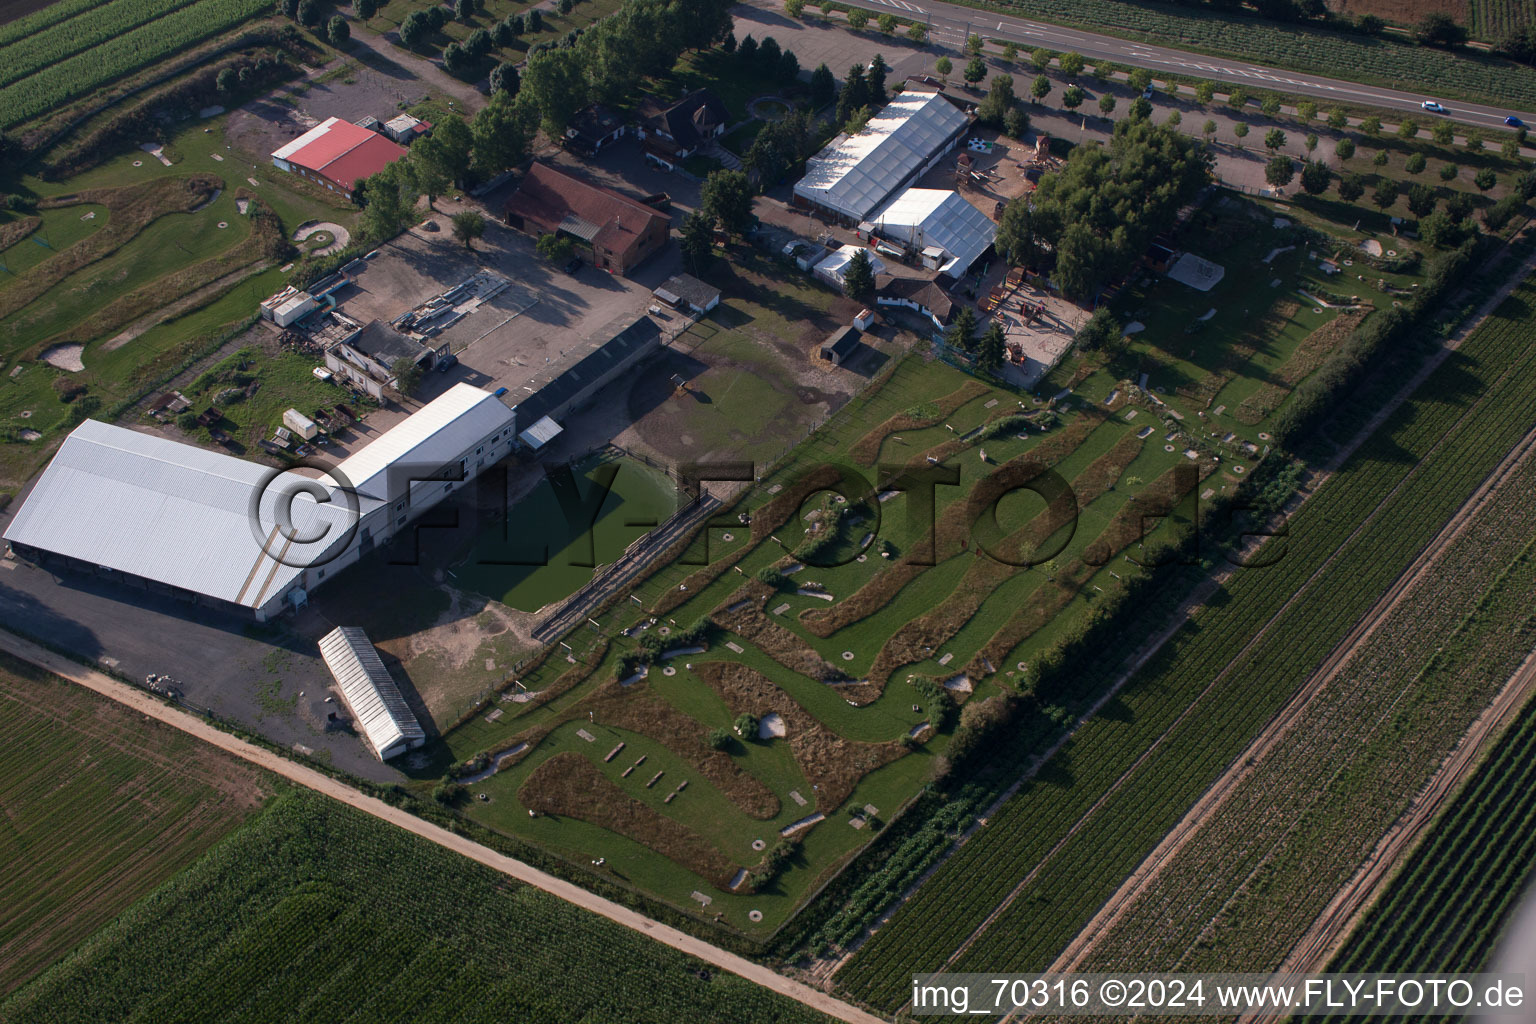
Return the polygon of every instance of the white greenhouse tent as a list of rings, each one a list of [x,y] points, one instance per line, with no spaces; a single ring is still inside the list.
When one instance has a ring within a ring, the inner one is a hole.
[[[984,213],[956,192],[949,190],[909,188],[860,226],[861,231],[870,236],[923,254],[924,263],[951,278],[960,278],[996,238],[996,226]]]
[[[792,190],[798,202],[822,209],[856,224],[865,220],[901,187],[936,164],[939,157],[950,150],[967,129],[970,118],[942,93],[910,93],[897,96],[857,134],[838,138],[807,162],[807,172]]]
[[[846,244],[815,266],[813,273],[817,277],[839,289],[843,287],[847,268],[854,256],[860,252],[865,252],[869,257],[872,273],[877,276],[885,272],[887,268],[884,263],[866,249],[852,244]]]
[[[370,747],[381,761],[422,745],[426,735],[363,629],[359,627],[337,627],[319,640],[320,655],[342,692],[343,699]]]

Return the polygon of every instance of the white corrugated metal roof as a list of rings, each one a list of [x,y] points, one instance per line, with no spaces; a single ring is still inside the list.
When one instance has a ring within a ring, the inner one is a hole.
[[[307,132],[276,150],[271,154],[274,159],[288,160],[291,156],[328,133],[331,128],[339,119],[335,117],[331,117]]]
[[[403,495],[409,476],[425,478],[462,454],[467,448],[513,423],[514,413],[491,393],[461,382],[337,465],[337,472],[362,496],[365,512],[368,500],[390,501]],[[388,477],[390,466],[399,467],[392,494]]]
[[[916,93],[897,96],[858,134],[836,141],[807,162],[807,172],[794,188],[794,193],[860,221],[866,219],[910,173],[934,155],[950,136],[967,124],[967,116],[940,93]]]
[[[948,190],[908,188],[870,219],[873,232],[880,237],[899,242],[915,250],[935,246],[941,247],[951,258],[940,267],[941,271],[954,277],[961,276],[995,239],[996,227],[984,213],[956,192]]]
[[[426,735],[361,627],[338,627],[319,640],[320,654],[341,689],[344,700],[377,756],[382,759],[423,743]]]
[[[530,448],[536,450],[542,447],[563,431],[563,427],[549,416],[544,416],[519,435],[519,439]]]
[[[78,559],[257,609],[284,590],[307,564],[319,563],[355,521],[342,502],[318,503],[294,490],[307,479],[230,456],[88,419],[69,434],[5,532],[6,540]],[[285,543],[277,519],[279,503],[291,507],[292,534],[311,543]]]

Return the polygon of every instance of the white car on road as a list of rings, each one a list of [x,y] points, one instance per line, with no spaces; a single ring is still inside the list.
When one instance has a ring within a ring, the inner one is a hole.
[[[1421,103],[1422,110],[1442,114],[1447,113],[1446,108],[1438,102],[1433,100],[1426,100]]]

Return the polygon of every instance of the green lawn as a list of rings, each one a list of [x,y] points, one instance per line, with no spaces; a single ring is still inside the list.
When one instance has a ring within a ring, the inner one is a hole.
[[[524,611],[534,611],[574,593],[591,578],[593,566],[610,564],[651,527],[663,521],[676,509],[677,495],[670,479],[637,461],[626,459],[616,462],[588,463],[573,467],[577,493],[565,495],[565,505],[549,477],[509,510],[505,521],[497,523],[473,542],[451,567],[458,585]],[[616,469],[610,488],[595,514],[590,510],[601,485],[596,474]]]

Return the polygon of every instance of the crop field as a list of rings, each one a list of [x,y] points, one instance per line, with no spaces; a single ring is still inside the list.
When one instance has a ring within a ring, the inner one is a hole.
[[[12,127],[102,86],[259,15],[270,13],[272,5],[266,0],[111,0],[86,7],[76,4],[55,5],[74,13],[56,21],[53,7],[8,26],[0,46],[0,121],[0,129]]]
[[[1302,251],[1284,251],[1262,273],[1282,283],[1254,295],[1237,269],[1296,238],[1263,207],[1234,199],[1197,221],[1185,243],[1195,250],[1225,238],[1233,273],[1208,294],[1150,277],[1126,302],[1156,310],[1120,365],[1062,371],[1077,381],[1070,398],[1053,403],[992,388],[944,364],[907,357],[812,435],[696,543],[609,608],[444,738],[476,798],[463,805],[474,819],[585,863],[601,858],[608,877],[758,937],[771,933],[930,778],[954,734],[956,706],[1031,683],[1030,665],[1098,602],[1144,571],[1129,559],[1143,539],[1161,540],[1176,502],[1235,486],[1264,443],[1267,412],[1243,423],[1212,403],[1241,403],[1249,376],[1275,378],[1320,329],[1349,313],[1303,308],[1291,295],[1323,275]],[[956,467],[957,483],[934,487],[931,521],[913,495],[884,485],[899,467],[925,467],[937,461]],[[1183,388],[1220,362],[1217,335],[1251,343],[1250,358],[1229,368],[1221,388]],[[759,735],[723,737],[718,750],[704,741],[745,713],[775,722]],[[1225,310],[1209,334],[1185,331],[1213,303]],[[1122,385],[1145,366],[1157,402]],[[768,855],[786,833],[801,841],[786,864]],[[1036,480],[1040,466],[1052,467],[1073,495]],[[713,415],[731,415],[729,391],[717,395]],[[613,797],[595,802],[578,796],[596,787]]]
[[[1455,52],[1413,45],[1384,36],[1366,37],[1353,33],[1290,25],[1257,17],[1112,0],[1031,0],[1027,3],[998,0],[965,0],[966,5],[996,12],[1018,11],[1022,16],[1150,42],[1410,91],[1513,105],[1520,109],[1536,108],[1536,68],[1469,50]]]
[[[1091,720],[863,946],[837,977],[853,994],[885,1007],[901,1005],[912,970],[935,969],[966,942],[994,909],[1010,902],[955,962],[955,969],[1039,971],[1048,965],[1142,859],[1251,739],[1536,419],[1536,388],[1528,378],[1536,363],[1536,338],[1527,316],[1534,293],[1529,285],[1512,296],[1291,520],[1283,558],[1264,568],[1239,572],[1124,688],[1104,712]]]
[[[49,182],[30,176],[11,178],[0,187],[36,197],[38,224],[0,250],[0,370],[8,384],[0,395],[0,490],[16,486],[42,463],[62,435],[85,415],[112,416],[228,336],[230,328],[254,317],[259,301],[285,283],[272,258],[301,221],[321,219],[350,223],[356,213],[289,188],[275,169],[250,163],[223,142],[223,118],[195,122],[173,137],[162,153],[170,165],[136,148],[65,181]],[[19,220],[14,213],[0,215],[0,232]]]
[[[1339,971],[1442,971],[1473,972],[1487,968],[1497,941],[1536,869],[1536,704],[1528,705],[1381,896],[1327,969]]]
[[[1446,548],[1432,572],[1414,586],[1288,732],[1093,948],[1081,969],[1110,971],[1147,963],[1181,963],[1191,969],[1265,970],[1276,966],[1401,814],[1536,643],[1536,549],[1536,516],[1526,499],[1536,481],[1536,469],[1529,465],[1501,485],[1496,500],[1479,510],[1465,532]],[[1244,884],[1257,874],[1266,878],[1262,888]]]
[[[150,1020],[233,1020],[489,1022],[548,1020],[633,1022],[729,1019],[747,1024],[824,1024],[829,1019],[730,974],[717,972],[666,946],[324,798],[300,791],[278,797],[265,812],[94,935],[88,942],[0,1006],[0,1017],[14,1024]]]
[[[1480,39],[1496,42],[1511,32],[1536,21],[1536,9],[1529,0],[1467,0],[1468,17],[1466,23],[1473,37]]]
[[[0,859],[8,866],[0,886],[0,997],[18,987],[199,856],[256,809],[270,788],[261,774],[167,728],[12,658],[0,655],[0,805],[5,808],[6,828],[0,834]]]

